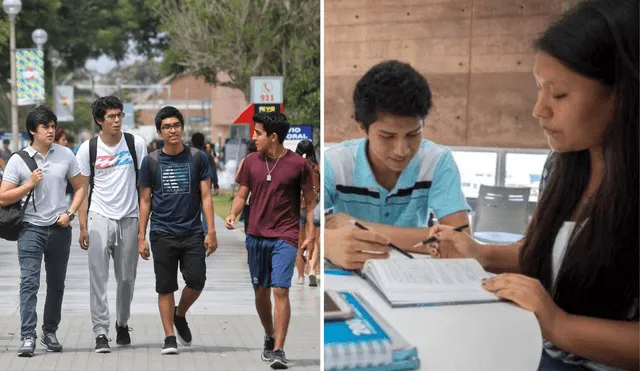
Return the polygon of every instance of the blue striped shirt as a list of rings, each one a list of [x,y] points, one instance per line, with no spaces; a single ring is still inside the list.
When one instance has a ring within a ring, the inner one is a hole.
[[[327,150],[324,157],[325,165],[324,185],[325,193],[324,205],[326,209],[333,208],[335,213],[344,213],[365,221],[403,227],[426,227],[430,211],[439,219],[457,212],[470,210],[462,191],[459,172],[450,150],[445,147],[423,139],[417,153],[400,175],[395,187],[390,191],[378,184],[373,173],[366,154],[366,138],[344,142]]]

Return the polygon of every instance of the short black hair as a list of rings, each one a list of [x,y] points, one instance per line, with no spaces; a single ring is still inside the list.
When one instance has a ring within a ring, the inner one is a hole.
[[[182,127],[184,127],[184,121],[183,116],[180,111],[176,108],[172,106],[165,106],[156,113],[155,120],[155,124],[157,131],[160,131],[162,121],[167,118],[173,117],[178,119],[180,122]]]
[[[275,132],[281,145],[283,143],[288,133],[290,126],[285,115],[281,113],[275,112],[260,112],[253,116],[252,120],[256,123],[260,123],[263,124],[265,131],[267,135],[270,135]]]
[[[197,132],[192,135],[191,140],[193,147],[200,149],[204,149],[205,138],[204,134],[200,133],[201,132]]]
[[[51,109],[47,106],[43,105],[39,105],[29,111],[26,120],[26,127],[28,136],[30,141],[35,140],[31,132],[36,132],[38,125],[44,125],[49,123],[53,121],[55,126],[57,126],[57,117]]]
[[[4,139],[3,142],[3,144],[10,144],[10,140],[6,139]]]
[[[123,110],[123,103],[117,97],[113,96],[106,96],[96,99],[91,105],[93,118],[95,123],[101,128],[103,127],[98,123],[98,120],[104,120],[104,117],[109,109],[118,109]]]
[[[377,120],[379,114],[386,114],[405,117],[415,117],[423,120],[428,114],[432,106],[432,96],[430,88],[425,78],[409,64],[395,60],[388,60],[374,66],[357,82],[353,96],[356,121],[362,124],[367,131],[372,123]]]

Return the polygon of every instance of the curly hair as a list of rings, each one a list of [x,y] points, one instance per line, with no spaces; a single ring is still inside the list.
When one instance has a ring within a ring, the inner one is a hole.
[[[406,117],[415,117],[423,120],[428,114],[432,106],[432,94],[426,79],[409,64],[394,60],[388,60],[374,66],[357,82],[353,96],[356,121],[362,124],[367,131],[372,123],[376,121],[380,113]]]

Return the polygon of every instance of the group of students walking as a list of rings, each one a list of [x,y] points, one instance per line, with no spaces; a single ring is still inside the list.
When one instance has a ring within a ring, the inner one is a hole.
[[[60,319],[72,236],[70,223],[78,215],[80,228],[79,247],[87,251],[90,287],[90,303],[96,353],[111,352],[108,338],[110,326],[107,292],[109,265],[112,259],[117,284],[115,329],[117,346],[131,345],[129,322],[139,257],[148,261],[152,252],[160,314],[165,333],[162,354],[178,354],[177,338],[185,347],[192,343],[192,335],[185,315],[200,295],[206,282],[206,258],[218,248],[211,191],[212,170],[209,157],[201,149],[183,145],[184,119],[179,110],[169,106],[162,108],[155,117],[155,126],[164,143],[164,147],[149,153],[142,137],[122,132],[123,104],[117,97],[100,97],[91,105],[94,120],[101,130],[100,135],[82,143],[75,156],[71,150],[54,142],[58,118],[47,106],[38,106],[29,112],[26,122],[30,145],[8,160],[0,190],[0,206],[5,207],[21,201],[25,205],[23,221],[17,240],[20,272],[21,357],[33,357],[36,346],[37,304],[41,263],[44,257],[47,285],[46,299],[40,344],[49,351],[60,352],[63,348],[56,335]],[[261,357],[275,368],[288,368],[283,349],[290,313],[288,297],[297,248],[300,194],[303,190],[310,212],[314,209],[317,200],[306,160],[281,147],[290,126],[282,114],[261,114],[256,116],[256,132],[254,139],[259,153],[247,158],[238,176],[241,186],[226,223],[230,229],[250,190],[252,194],[252,221],[247,238],[251,278],[256,294],[256,304],[265,332],[265,347]],[[180,299],[176,301],[178,263],[185,283]],[[270,295],[271,286],[274,290],[276,305],[276,321],[274,329]],[[304,246],[313,246],[315,233],[312,222]],[[68,180],[75,190],[70,206],[65,197]],[[149,243],[146,231],[150,219]]]

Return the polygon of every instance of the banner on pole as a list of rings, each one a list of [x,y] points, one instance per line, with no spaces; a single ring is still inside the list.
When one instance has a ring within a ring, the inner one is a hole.
[[[56,99],[55,106],[56,110],[56,114],[59,122],[74,122],[74,90],[73,86],[59,85],[55,87],[56,93],[55,95]]]
[[[16,63],[17,103],[19,106],[43,103],[45,99],[44,72],[44,54],[42,50],[32,49],[16,49]]]

